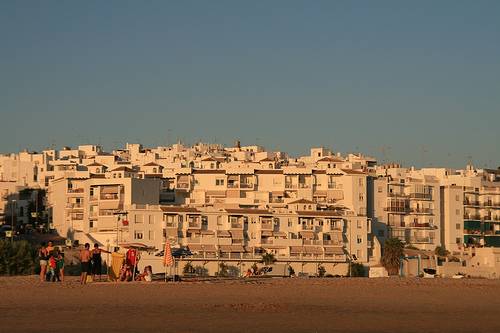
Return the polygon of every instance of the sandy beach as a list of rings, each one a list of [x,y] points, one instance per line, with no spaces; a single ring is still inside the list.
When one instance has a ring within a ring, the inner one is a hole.
[[[63,284],[38,282],[35,277],[1,277],[0,282],[0,311],[1,315],[0,332],[89,332],[343,332],[500,332],[500,280],[398,279],[270,279],[166,283],[97,283],[81,286],[73,276]]]

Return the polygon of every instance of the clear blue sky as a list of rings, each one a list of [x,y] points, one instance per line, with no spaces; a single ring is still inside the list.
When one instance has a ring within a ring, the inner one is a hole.
[[[128,142],[141,142],[148,146],[162,144],[179,138],[188,143],[200,140],[232,144],[237,137],[245,144],[255,143],[296,154],[306,153],[309,146],[323,145],[338,151],[361,151],[383,159],[382,147],[386,147],[385,159],[402,162],[406,165],[463,166],[471,155],[477,165],[495,167],[500,164],[500,1],[160,1],[32,1],[2,0],[0,6],[0,153],[26,149],[39,150],[54,144],[59,147],[81,143],[101,143],[107,150]]]

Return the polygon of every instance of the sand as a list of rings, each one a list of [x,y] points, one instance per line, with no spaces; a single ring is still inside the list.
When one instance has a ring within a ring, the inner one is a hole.
[[[500,280],[404,279],[395,278],[385,279],[269,279],[168,283],[97,283],[81,286],[74,277],[63,284],[37,282],[35,277],[1,277],[0,282],[0,332],[244,332],[467,332],[500,332]]]

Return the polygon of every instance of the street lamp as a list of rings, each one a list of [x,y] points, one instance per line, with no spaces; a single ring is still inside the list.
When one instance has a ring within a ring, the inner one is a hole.
[[[14,232],[14,223],[15,207],[16,201],[14,198],[11,202],[11,243],[13,242]]]
[[[120,220],[123,224],[123,221],[122,216],[128,217],[128,212],[124,211],[117,211],[119,212],[115,212],[112,214],[117,216],[116,233],[116,245],[118,248],[119,238],[119,224]]]

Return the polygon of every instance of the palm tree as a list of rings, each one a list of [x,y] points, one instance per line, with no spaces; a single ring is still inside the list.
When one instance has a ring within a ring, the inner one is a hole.
[[[270,265],[277,261],[277,260],[274,255],[275,254],[269,253],[264,253],[262,257],[262,261],[260,261],[266,265]]]
[[[399,239],[395,238],[390,238],[385,241],[383,249],[383,254],[381,259],[381,263],[387,270],[390,275],[397,275],[399,269],[400,263],[404,253],[403,248],[404,250],[404,245]]]

